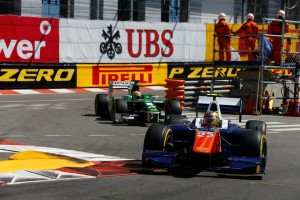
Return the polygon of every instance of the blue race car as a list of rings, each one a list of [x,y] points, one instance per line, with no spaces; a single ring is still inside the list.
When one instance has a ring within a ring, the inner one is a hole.
[[[143,164],[150,167],[166,169],[174,175],[194,175],[202,171],[210,171],[231,174],[264,174],[266,165],[267,156],[266,124],[264,121],[250,120],[246,122],[245,128],[241,128],[241,117],[242,101],[238,98],[199,96],[197,106],[197,114],[195,119],[191,121],[182,115],[171,115],[168,120],[166,125],[158,124],[154,124],[148,129],[145,137],[142,158]],[[221,110],[234,111],[239,113],[239,122],[233,122],[229,120],[222,119]],[[203,117],[198,117],[198,111],[205,108],[207,109]]]

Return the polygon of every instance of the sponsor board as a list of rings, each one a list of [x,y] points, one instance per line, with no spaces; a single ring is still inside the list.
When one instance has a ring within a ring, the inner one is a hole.
[[[51,66],[39,65],[26,66],[18,65],[11,65],[7,66],[0,66],[0,89],[8,89],[31,88],[76,88],[76,66],[63,66],[55,65]]]
[[[60,19],[60,62],[69,63],[150,63],[173,62],[195,62],[204,61],[205,57],[206,33],[206,28],[205,24],[182,23],[162,23],[134,22],[96,21],[64,19]]]
[[[17,16],[0,16],[0,26],[1,30],[0,39],[0,62],[4,62],[39,63],[58,63],[59,59],[59,46],[58,19],[50,18],[23,17]]]
[[[217,67],[217,71],[215,68],[215,75],[214,72],[213,66],[206,64],[208,63],[202,63],[204,64],[194,65],[187,65],[181,64],[183,65],[177,64],[169,64],[168,67],[168,78],[189,79],[197,79],[201,78],[204,79],[210,79],[213,77],[235,77],[237,76],[237,72],[241,70],[240,68]]]
[[[141,85],[161,85],[165,84],[165,81],[167,73],[167,64],[98,64],[100,65],[94,64],[77,64],[77,87],[107,87],[110,81],[124,81],[139,80]]]

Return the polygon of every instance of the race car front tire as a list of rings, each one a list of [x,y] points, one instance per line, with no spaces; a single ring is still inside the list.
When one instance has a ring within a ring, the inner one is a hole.
[[[259,158],[265,157],[266,159],[267,153],[267,146],[266,133],[265,135],[262,131],[254,130],[246,130],[246,131],[241,137],[241,147],[242,151],[241,154],[242,156],[255,157],[261,157]]]
[[[242,153],[241,151],[241,156],[253,157],[257,157],[261,158],[261,162],[260,166],[259,171],[257,171],[257,167],[253,173],[265,173],[265,169],[267,161],[267,145],[266,134],[256,130],[247,130],[247,132],[246,133],[242,135],[241,146]]]
[[[143,149],[144,151],[148,150],[167,151],[171,151],[173,148],[173,137],[172,130],[166,126],[161,124],[152,124],[148,129],[146,133],[144,141],[144,145]]]

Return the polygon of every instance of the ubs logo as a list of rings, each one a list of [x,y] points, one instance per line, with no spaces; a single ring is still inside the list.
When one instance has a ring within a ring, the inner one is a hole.
[[[112,25],[111,25],[106,28],[108,28],[107,32],[104,30],[102,30],[102,36],[105,40],[105,42],[102,42],[100,45],[100,52],[103,54],[107,54],[108,58],[109,58],[112,60],[115,56],[116,52],[117,54],[121,54],[122,52],[122,45],[118,42],[117,42],[120,37],[120,35],[119,30],[114,33],[113,32]]]

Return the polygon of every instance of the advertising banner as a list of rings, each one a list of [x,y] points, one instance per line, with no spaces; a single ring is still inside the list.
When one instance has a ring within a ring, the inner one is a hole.
[[[0,89],[26,89],[31,88],[29,89],[36,88],[76,88],[76,65],[38,65],[34,65],[29,66],[19,65],[12,65],[0,66]]]
[[[206,28],[205,24],[183,23],[165,23],[133,22],[109,21],[94,21],[66,19],[60,19],[60,63],[145,63],[178,62],[199,62],[205,60],[206,46]]]
[[[167,76],[167,64],[160,64],[98,64],[100,65],[94,64],[77,64],[77,87],[107,87],[110,81],[124,81],[139,80],[141,85],[165,85],[165,80]]]
[[[212,64],[210,65],[207,63],[200,64],[186,65],[178,63],[173,63],[168,64],[168,78],[187,79],[211,79],[213,76],[213,69],[214,71]],[[235,77],[237,76],[237,72],[241,70],[241,68],[235,68],[221,67],[222,66],[215,68],[215,73],[214,77],[216,78],[225,77],[229,78],[230,77]]]
[[[58,23],[58,19],[48,18],[23,17],[17,16],[6,16],[2,15],[0,18],[0,62],[15,63],[58,63],[59,59],[59,42]]]

